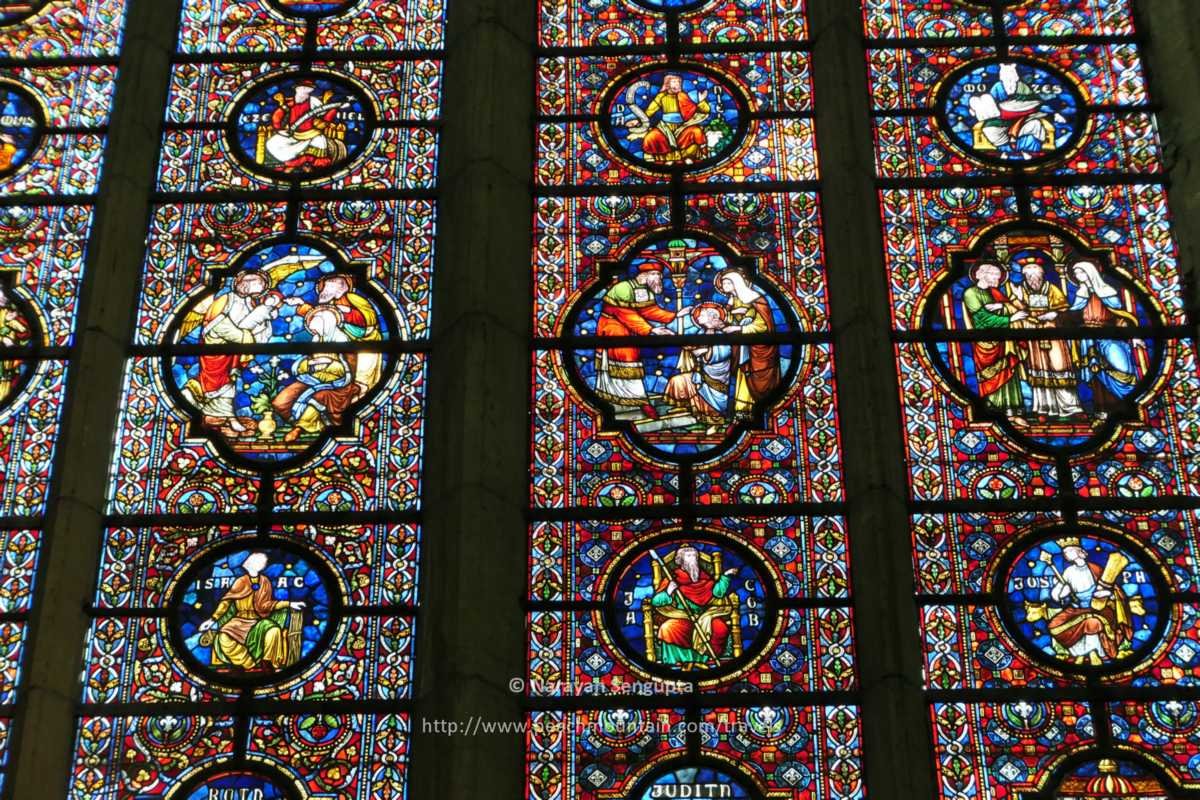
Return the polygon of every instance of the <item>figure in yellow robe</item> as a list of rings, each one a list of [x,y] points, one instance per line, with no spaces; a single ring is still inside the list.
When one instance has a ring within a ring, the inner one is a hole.
[[[778,388],[782,380],[779,347],[773,344],[739,345],[734,355],[737,372],[734,400],[736,413],[743,416],[750,414],[756,404],[768,396]],[[727,297],[726,306],[730,323],[725,332],[753,335],[775,333],[775,328],[771,307],[766,298],[751,286],[746,276],[738,270],[732,269],[719,274],[716,282],[717,288]]]
[[[645,136],[642,144],[644,153],[649,160],[660,162],[691,161],[701,160],[707,157],[708,142],[703,124],[712,109],[704,92],[695,101],[683,88],[682,79],[676,75],[669,75],[664,80],[662,89],[645,110],[645,116],[651,120],[658,118],[654,126]]]
[[[293,630],[302,619],[297,615],[305,609],[306,603],[276,600],[270,580],[262,574],[269,562],[265,553],[252,553],[242,564],[246,574],[239,577],[219,602],[211,618],[200,625],[201,635],[211,635],[212,665],[220,670],[234,668],[246,671],[279,671],[294,665],[300,657],[298,642],[291,642]]]

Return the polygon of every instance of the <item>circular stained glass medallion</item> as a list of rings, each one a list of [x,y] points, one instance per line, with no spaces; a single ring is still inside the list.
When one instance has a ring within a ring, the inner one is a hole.
[[[749,800],[754,797],[743,780],[720,768],[712,766],[699,766],[693,767],[673,766],[666,771],[656,774],[631,796],[635,800],[706,800],[719,798],[723,800]]]
[[[721,541],[681,537],[635,551],[618,572],[610,589],[610,604],[618,642],[635,661],[654,674],[668,675],[729,672],[749,654],[757,651],[767,630],[766,609],[768,598],[765,578],[746,556]]]
[[[271,6],[287,15],[307,17],[319,17],[330,16],[340,13],[357,4],[360,0],[268,0]]]
[[[175,638],[180,651],[199,671],[224,683],[274,684],[301,670],[319,654],[332,634],[331,606],[333,602],[334,583],[326,568],[313,557],[289,546],[273,543],[260,547],[244,544],[206,554],[186,570],[175,595]]]
[[[1082,134],[1085,121],[1084,101],[1070,79],[1050,66],[1032,61],[1010,59],[975,62],[955,72],[944,81],[938,103],[946,133],[956,146],[982,161],[1008,166],[1031,165],[1044,162],[1069,151]]]
[[[1157,642],[1167,618],[1160,582],[1150,567],[1147,558],[1136,551],[1090,532],[1063,533],[1040,541],[1021,551],[1004,576],[1004,610],[1016,639],[1041,657],[1073,668],[1102,669],[1119,667],[1144,656]]]
[[[46,5],[47,0],[0,0],[0,26],[15,23],[30,17]]]
[[[613,148],[629,160],[657,170],[696,170],[715,163],[732,153],[746,133],[747,112],[736,90],[723,75],[697,66],[681,65],[644,70],[624,77],[611,88],[607,96],[605,133]]]
[[[326,73],[306,73],[269,78],[248,91],[235,106],[231,131],[233,152],[252,170],[271,177],[308,178],[328,175],[346,166],[362,153],[369,141],[374,120],[372,105],[362,90],[347,80]]]
[[[295,796],[294,792],[284,787],[282,781],[278,782],[258,772],[234,769],[223,769],[201,777],[175,796],[182,800],[291,800]]]
[[[13,83],[0,82],[0,176],[11,174],[24,165],[35,151],[45,121],[40,105],[26,89]]]
[[[702,6],[711,1],[709,0],[631,0],[634,4],[646,9],[653,11],[686,11],[693,10]]]

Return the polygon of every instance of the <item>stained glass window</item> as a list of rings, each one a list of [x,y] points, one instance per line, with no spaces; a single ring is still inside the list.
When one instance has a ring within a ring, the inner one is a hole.
[[[76,337],[76,321],[94,216],[94,203],[102,168],[125,14],[124,0],[54,0],[40,3],[0,3],[0,50],[6,56],[0,70],[0,555],[0,793],[4,792],[14,718],[20,713],[29,616],[39,577],[38,566],[62,415]]]
[[[1196,603],[1198,390],[1194,331],[1189,328],[1165,195],[1162,155],[1129,2],[1122,0],[991,2],[864,0],[879,193],[905,439],[917,597],[925,654],[925,678],[940,797],[950,800],[1092,797],[1161,798],[1196,788],[1198,711],[1193,690],[1200,666]]]
[[[184,0],[172,72],[134,338],[130,343],[111,471],[101,563],[86,650],[70,797],[400,798],[406,782],[420,523],[425,378],[428,347],[444,23],[440,2],[247,0]]]
[[[842,476],[813,126],[808,34],[803,3],[786,1],[541,0],[538,29],[528,651],[528,798],[587,800],[609,797],[760,797],[842,799],[862,797],[860,731]]]

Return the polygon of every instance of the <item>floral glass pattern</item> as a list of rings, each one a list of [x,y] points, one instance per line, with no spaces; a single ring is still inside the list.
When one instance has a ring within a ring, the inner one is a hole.
[[[405,793],[420,543],[425,388],[434,248],[444,11],[440,2],[245,0],[184,0],[165,116],[147,248],[113,456],[101,562],[85,656],[83,693],[69,797],[400,797]]]
[[[125,15],[125,0],[28,0],[0,3],[0,49],[6,57],[0,72],[0,588],[0,794],[6,794],[11,743],[21,730],[29,620],[40,581],[39,566],[64,409],[73,362],[80,299],[86,274],[99,180],[103,170]]]
[[[1196,789],[1193,686],[1200,666],[1196,598],[1198,397],[1194,329],[1189,326],[1165,193],[1162,155],[1129,1],[1123,0],[1034,0],[1012,3],[863,0],[879,197],[907,461],[915,576],[939,796],[945,800],[1185,796]]]
[[[529,589],[527,796],[536,800],[597,800],[608,797],[769,797],[838,800],[863,797],[857,681],[833,360],[827,305],[804,3],[780,0],[540,0],[538,30]]]

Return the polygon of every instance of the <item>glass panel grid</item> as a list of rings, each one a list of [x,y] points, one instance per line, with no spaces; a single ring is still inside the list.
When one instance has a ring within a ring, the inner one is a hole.
[[[528,661],[528,796],[532,798],[717,797],[862,798],[860,726],[834,364],[825,275],[806,10],[801,2],[542,1],[539,5],[535,184]]]
[[[947,800],[1060,797],[1165,797],[1196,789],[1194,728],[1195,638],[1196,354],[1167,208],[1162,154],[1129,3],[1106,0],[1007,2],[863,0],[878,185],[907,460],[915,575],[939,795]]]
[[[9,796],[7,771],[24,701],[29,628],[39,589],[39,562],[55,477],[56,454],[76,342],[76,326],[112,105],[125,13],[125,0],[52,0],[32,3],[0,3],[0,231],[0,588],[0,786],[0,798]]]
[[[84,684],[69,797],[402,797],[406,792],[421,525],[425,402],[434,247],[445,9],[438,2],[185,0],[171,76],[146,254],[114,445],[101,563],[85,652]]]

